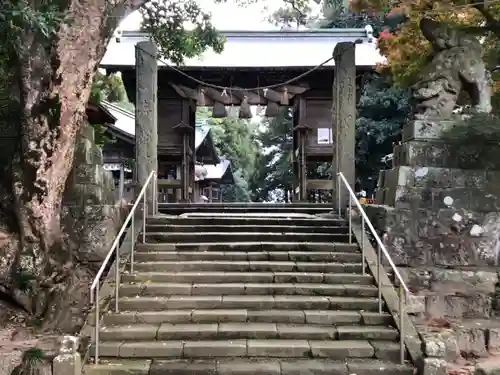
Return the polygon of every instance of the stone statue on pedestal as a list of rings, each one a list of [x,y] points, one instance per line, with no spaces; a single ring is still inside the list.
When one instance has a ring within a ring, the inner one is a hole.
[[[413,88],[413,98],[416,104],[413,118],[406,123],[402,131],[402,142],[394,147],[392,168],[380,172],[375,205],[366,205],[366,211],[375,228],[385,234],[383,241],[395,264],[402,267],[415,302],[412,306],[412,314],[427,321],[431,319],[459,322],[450,334],[455,342],[450,344],[449,361],[459,360],[461,353],[470,353],[473,346],[474,356],[487,355],[489,349],[483,340],[473,338],[478,325],[461,322],[468,319],[489,321],[499,316],[494,300],[495,287],[485,287],[489,279],[494,286],[499,280],[498,267],[500,255],[500,170],[490,169],[480,163],[463,163],[467,154],[461,145],[443,136],[443,131],[456,125],[461,118],[453,114],[461,93],[468,93],[473,112],[491,112],[491,96],[490,79],[483,60],[482,46],[476,38],[449,27],[443,23],[424,18],[420,25],[423,35],[432,45],[434,53]],[[424,346],[426,351],[431,347],[427,341]]]
[[[413,98],[415,102],[415,116],[416,120],[435,119],[449,120],[452,116],[452,112],[457,104],[458,97],[462,90],[469,94],[474,112],[490,113],[491,109],[491,90],[489,74],[483,61],[483,49],[477,38],[451,28],[445,24],[424,17],[419,24],[424,37],[432,44],[434,52],[433,58],[420,74],[418,82],[413,86]]]

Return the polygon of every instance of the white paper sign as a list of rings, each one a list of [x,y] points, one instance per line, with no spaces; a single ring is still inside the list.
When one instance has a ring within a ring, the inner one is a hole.
[[[317,131],[317,143],[320,144],[332,144],[333,142],[332,132],[332,128],[318,128]]]

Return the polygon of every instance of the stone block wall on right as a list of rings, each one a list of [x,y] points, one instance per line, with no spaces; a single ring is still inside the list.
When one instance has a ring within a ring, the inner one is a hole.
[[[473,169],[465,169],[451,149],[439,136],[439,130],[451,125],[450,121],[433,122],[415,121],[408,124],[403,131],[403,143],[394,149],[393,169],[380,172],[375,205],[367,205],[366,212],[381,235],[385,245],[412,292],[409,309],[421,331],[427,333],[440,327],[447,330],[453,342],[451,353],[458,358],[487,356],[491,352],[498,351],[500,324],[500,299],[498,269],[500,246],[500,171]]]

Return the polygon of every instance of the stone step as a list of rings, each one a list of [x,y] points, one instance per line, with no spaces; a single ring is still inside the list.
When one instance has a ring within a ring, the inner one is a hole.
[[[188,309],[240,309],[257,310],[280,309],[303,310],[353,310],[378,311],[378,299],[371,297],[341,297],[319,296],[285,295],[278,295],[274,296],[264,295],[236,295],[214,296],[199,296],[174,295],[166,297],[121,297],[119,300],[119,307],[121,311],[154,311]]]
[[[175,243],[178,242],[195,242],[216,243],[238,241],[243,238],[247,241],[285,241],[307,242],[311,243],[318,242],[348,242],[348,233],[334,233],[282,232],[216,232],[206,233],[160,232],[154,232],[146,231],[146,243],[157,242]]]
[[[323,203],[303,202],[297,201],[292,203],[279,203],[243,202],[214,202],[209,204],[203,203],[168,203],[158,202],[159,207],[200,208],[198,209],[211,208],[215,208],[222,211],[233,208],[262,208],[264,212],[278,210],[286,208],[317,208],[332,211],[332,207],[331,203]]]
[[[217,296],[224,295],[294,295],[327,296],[376,297],[378,293],[377,289],[374,285],[336,284],[313,283],[309,284],[301,283],[194,283],[175,283],[143,282],[145,283],[125,284],[120,286],[120,296],[126,297],[143,296],[195,295],[213,295]]]
[[[100,341],[143,341],[198,340],[226,340],[253,339],[316,340],[372,340],[393,341],[398,340],[399,334],[397,330],[391,327],[381,326],[343,326],[296,324],[292,325],[279,323],[241,322],[237,323],[202,323],[180,324],[165,323],[159,324],[136,324],[124,326],[116,326],[102,327],[100,331]]]
[[[413,375],[415,369],[410,365],[405,365],[374,359],[346,359],[336,360],[319,358],[311,359],[300,359],[288,358],[284,359],[264,358],[222,358],[218,359],[202,359],[194,360],[186,359],[152,360],[139,359],[129,360],[125,359],[103,360],[97,365],[89,365],[86,369],[85,375],[257,375],[349,375],[353,374],[360,375]]]
[[[243,242],[229,242],[209,243],[203,242],[195,243],[191,242],[187,243],[148,243],[144,244],[140,243],[136,244],[135,252],[166,251],[220,251],[229,252],[233,251],[244,252],[261,252],[265,251],[269,252],[286,251],[302,251],[306,252],[311,251],[342,252],[353,252],[360,253],[359,245],[355,243],[351,244],[345,243],[324,242],[320,243],[296,242],[250,241]]]
[[[236,225],[233,223],[230,222],[218,225],[210,224],[195,225],[191,224],[156,224],[148,223],[146,227],[146,232],[172,232],[197,233],[230,232],[228,233],[239,232],[280,233],[282,232],[287,233],[302,233],[307,232],[312,233],[343,234],[348,233],[348,226],[333,226],[317,225],[313,226],[309,225],[300,226],[292,225],[257,225],[253,224],[241,225]]]
[[[362,273],[362,263],[315,262],[273,261],[222,261],[165,261],[137,262],[134,269],[140,272],[156,272],[160,271],[169,272],[192,271],[205,272],[203,271],[242,272],[315,272],[338,273]]]
[[[306,218],[290,217],[286,218],[274,217],[227,217],[221,216],[213,217],[183,217],[161,216],[149,216],[147,219],[147,224],[158,225],[188,225],[192,226],[197,225],[220,225],[224,226],[229,225],[250,225],[259,227],[260,226],[270,225],[283,226],[320,226],[318,227],[326,226],[330,227],[339,226],[347,226],[348,221],[344,219],[332,218],[322,218],[318,217],[312,218]]]
[[[202,272],[137,272],[133,274],[124,274],[121,278],[122,282],[167,282],[190,283],[235,283],[239,282],[246,283],[311,283],[342,284],[373,285],[374,280],[371,275],[364,275],[352,273],[291,272],[217,272],[206,271]]]
[[[333,310],[260,310],[233,309],[229,310],[217,309],[212,310],[196,309],[184,310],[148,311],[123,311],[119,313],[110,312],[103,315],[103,324],[107,326],[120,325],[143,324],[180,323],[217,323],[224,322],[228,323],[249,322],[274,323],[331,325],[379,325],[390,326],[394,323],[391,314],[365,311]]]
[[[252,206],[213,206],[210,204],[200,205],[198,206],[191,204],[184,206],[177,206],[159,203],[158,208],[159,214],[178,215],[193,213],[244,214],[247,213],[260,213],[265,215],[282,214],[290,213],[295,215],[302,214],[307,214],[312,215],[324,213],[325,214],[332,212],[332,208],[327,206],[321,207],[265,207],[268,205]]]
[[[361,262],[361,253],[349,252],[296,251],[281,251],[241,252],[235,251],[231,252],[215,251],[206,252],[196,251],[160,251],[152,252],[140,252],[136,254],[135,261],[182,261],[205,260],[243,261],[259,261],[263,260],[268,261],[313,261],[336,262],[344,262],[348,263]]]
[[[245,357],[292,358],[296,357],[309,358],[328,358],[340,360],[348,358],[373,358],[377,356],[387,357],[385,346],[388,346],[386,341],[381,342],[364,340],[333,340],[329,341],[315,340],[305,340],[299,339],[295,340],[269,339],[262,340],[256,339],[242,339],[240,340],[205,340],[187,341],[183,340],[173,341],[105,341],[100,343],[99,350],[100,357],[139,358],[149,359],[162,358],[190,358]],[[91,347],[91,356],[95,348]]]

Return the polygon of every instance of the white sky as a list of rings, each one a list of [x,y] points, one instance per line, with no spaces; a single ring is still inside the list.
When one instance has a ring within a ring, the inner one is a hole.
[[[284,4],[281,0],[271,0],[259,1],[255,4],[244,7],[237,6],[234,1],[228,0],[228,2],[220,4],[215,4],[213,0],[198,0],[197,2],[202,6],[203,10],[212,13],[212,21],[216,28],[220,30],[272,30],[277,28],[270,24],[266,20],[268,15]],[[140,13],[134,12],[124,20],[120,26],[121,30],[138,30],[140,26]]]

